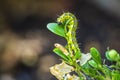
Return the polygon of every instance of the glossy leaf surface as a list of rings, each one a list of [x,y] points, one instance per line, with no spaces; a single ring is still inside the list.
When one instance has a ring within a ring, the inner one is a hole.
[[[65,37],[64,27],[61,26],[57,23],[49,23],[48,25],[47,23],[47,28],[52,32],[60,36]]]

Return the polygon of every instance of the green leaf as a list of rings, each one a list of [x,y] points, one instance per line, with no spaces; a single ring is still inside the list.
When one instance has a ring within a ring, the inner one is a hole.
[[[118,61],[120,57],[119,53],[115,50],[113,49],[106,52],[106,58],[111,61]]]
[[[54,48],[53,52],[55,52],[55,53],[66,61],[70,60],[69,59],[62,51],[57,48]]]
[[[96,63],[101,65],[101,56],[97,49],[93,47],[90,49],[90,52],[93,59]]]
[[[97,68],[98,67],[96,62],[94,60],[91,60],[88,62],[92,67]]]
[[[112,74],[112,80],[120,80],[120,73],[116,72],[113,71]]]
[[[64,27],[59,25],[56,23],[48,23],[47,26],[48,29],[55,34],[59,35],[60,36],[65,37],[65,34]]]
[[[90,63],[88,63],[84,64],[83,66],[81,66],[84,73],[89,76],[92,77],[96,76],[97,71],[95,71],[97,70],[93,68],[88,64]]]
[[[108,80],[103,77],[105,76],[99,76],[101,75],[97,76],[96,76],[95,80]]]

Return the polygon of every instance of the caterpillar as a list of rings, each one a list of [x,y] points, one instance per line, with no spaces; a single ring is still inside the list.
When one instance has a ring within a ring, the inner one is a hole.
[[[78,23],[76,18],[72,13],[66,12],[68,13],[64,13],[59,17],[57,18],[57,22],[58,22],[60,26],[61,24],[63,28],[64,27],[65,32],[66,36],[65,34],[67,42],[68,46],[67,45],[68,49],[68,50],[70,54],[74,54],[78,52],[80,52],[79,46],[78,46],[76,38],[76,31]]]

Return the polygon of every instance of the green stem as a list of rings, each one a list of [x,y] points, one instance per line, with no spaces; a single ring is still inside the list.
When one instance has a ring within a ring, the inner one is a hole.
[[[81,74],[81,69],[80,65],[77,64],[75,60],[73,64],[73,65],[75,68],[75,72],[77,73],[80,78],[80,80],[86,80],[86,78],[82,72]]]

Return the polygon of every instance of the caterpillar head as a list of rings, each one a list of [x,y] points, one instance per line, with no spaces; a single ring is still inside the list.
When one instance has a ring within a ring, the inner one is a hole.
[[[68,26],[66,27],[71,28],[75,25],[76,27],[77,23],[77,20],[75,16],[71,13],[67,12],[68,13],[63,13],[58,19],[57,17],[57,22],[63,25],[64,26]]]

